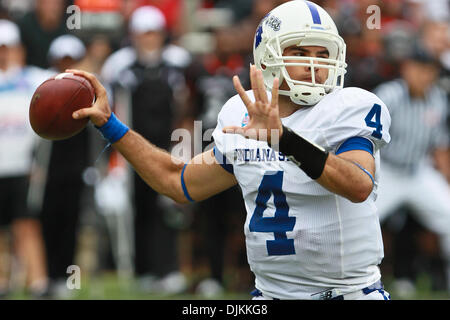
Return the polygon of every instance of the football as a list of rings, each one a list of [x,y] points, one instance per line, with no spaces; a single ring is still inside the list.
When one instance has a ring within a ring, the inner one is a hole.
[[[70,73],[61,73],[43,82],[36,90],[33,95],[30,103],[29,118],[32,129],[41,137],[50,140],[60,140],[67,139],[75,135],[84,129],[89,119],[73,119],[72,114],[76,110],[92,106],[95,99],[95,93],[93,87],[87,79]]]

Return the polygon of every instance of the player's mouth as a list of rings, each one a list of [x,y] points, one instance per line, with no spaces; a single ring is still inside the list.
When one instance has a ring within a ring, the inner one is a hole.
[[[308,76],[303,78],[299,81],[307,82],[311,82],[312,84],[312,77],[310,76]],[[317,84],[321,84],[323,83],[321,78],[317,75],[315,77],[315,83]]]

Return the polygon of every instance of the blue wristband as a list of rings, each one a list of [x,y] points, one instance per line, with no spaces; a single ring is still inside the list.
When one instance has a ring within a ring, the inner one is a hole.
[[[105,139],[109,141],[110,145],[116,142],[124,136],[129,130],[129,128],[124,124],[116,117],[114,113],[111,113],[111,115],[107,122],[102,126],[100,127],[95,126],[102,134]]]

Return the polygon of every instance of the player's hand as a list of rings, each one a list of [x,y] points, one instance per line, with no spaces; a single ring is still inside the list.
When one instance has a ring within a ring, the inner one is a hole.
[[[100,82],[94,75],[90,73],[85,71],[72,69],[69,69],[64,72],[72,73],[75,75],[81,76],[85,78],[90,82],[93,87],[95,91],[96,100],[94,104],[90,107],[82,109],[75,111],[72,115],[74,119],[80,119],[89,117],[94,125],[100,127],[104,125],[108,120],[111,114],[111,110],[109,106],[106,90]]]
[[[248,125],[244,127],[228,126],[223,128],[223,133],[235,133],[240,134],[247,138],[271,142],[273,138],[278,139],[282,134],[282,124],[279,116],[278,95],[279,80],[275,77],[273,84],[271,101],[269,101],[265,87],[262,72],[253,65],[250,68],[250,77],[251,85],[255,98],[254,102],[248,97],[237,75],[233,77],[233,83],[235,88],[245,105],[248,111],[249,119]],[[272,134],[277,134],[277,137],[273,137]]]

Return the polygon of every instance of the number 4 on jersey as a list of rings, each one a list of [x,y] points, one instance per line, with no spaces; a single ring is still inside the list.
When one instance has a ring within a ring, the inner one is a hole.
[[[365,118],[366,125],[370,127],[375,128],[375,131],[371,134],[376,138],[381,139],[382,137],[382,127],[383,127],[381,123],[381,106],[378,104],[374,104],[372,108],[369,112]],[[375,121],[372,121],[373,118],[375,118]]]
[[[295,254],[294,240],[287,238],[286,232],[294,230],[296,218],[288,216],[289,211],[289,207],[286,200],[286,195],[282,192],[283,171],[265,173],[258,189],[258,193],[256,199],[256,207],[249,224],[249,230],[252,232],[261,232],[274,233],[274,240],[266,240],[268,255],[288,255]],[[273,193],[273,201],[275,208],[275,213],[273,217],[263,217],[263,213],[267,208],[267,203]]]

